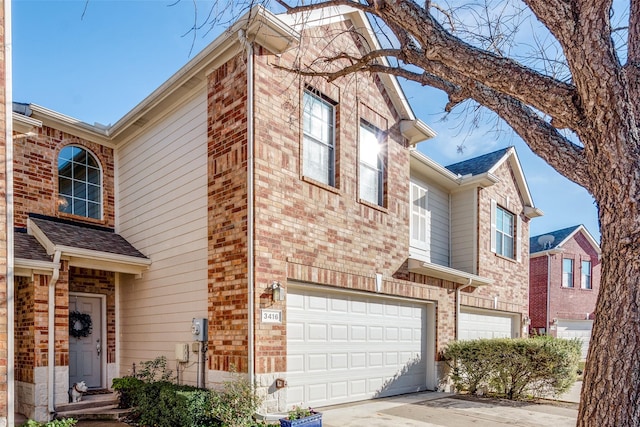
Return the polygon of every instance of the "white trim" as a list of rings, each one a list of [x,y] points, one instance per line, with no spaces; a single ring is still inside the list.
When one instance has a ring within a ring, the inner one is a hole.
[[[515,233],[517,234],[516,241],[516,261],[521,263],[522,259],[522,233],[523,223],[521,218],[520,215],[516,215],[516,226]]]
[[[484,277],[448,267],[430,263],[415,259],[409,257],[408,262],[408,267],[409,271],[445,280],[474,287],[489,285],[493,283],[493,279]]]
[[[497,201],[491,198],[490,203],[490,210],[491,208],[490,217],[490,248],[491,252],[496,253],[497,242],[496,240],[497,218]]]
[[[559,243],[556,246],[556,248],[562,246],[567,242],[580,231],[582,231],[589,242],[599,255],[601,252],[601,250],[598,243],[595,240],[583,225],[579,225],[575,230]]]

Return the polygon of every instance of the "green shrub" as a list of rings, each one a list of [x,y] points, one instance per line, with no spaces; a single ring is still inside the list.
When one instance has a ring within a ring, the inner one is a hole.
[[[120,407],[133,409],[130,421],[141,426],[168,427],[180,426],[187,427],[216,427],[220,426],[235,427],[248,427],[257,425],[252,418],[261,403],[252,384],[243,376],[235,374],[232,380],[224,383],[220,390],[215,391],[186,386],[178,386],[169,381],[173,378],[170,371],[166,369],[166,358],[160,357],[152,361],[140,363],[142,369],[134,376],[113,379],[113,387],[119,394]]]
[[[233,379],[223,383],[222,389],[212,393],[212,415],[221,421],[224,426],[231,427],[252,426],[256,424],[253,420],[253,416],[261,404],[262,400],[257,394],[255,388],[244,375],[234,374]]]
[[[143,381],[135,377],[127,376],[128,377],[114,378],[112,382],[113,390],[118,393],[119,404],[119,408],[129,408],[137,406],[137,397],[139,396],[144,385]]]
[[[47,422],[40,422],[29,420],[20,426],[22,427],[71,427],[76,425],[77,421],[71,418],[67,418],[60,420],[54,420]]]
[[[521,399],[528,396],[537,397],[548,395],[558,395],[568,390],[576,379],[576,373],[580,356],[580,341],[559,339],[544,336],[542,337],[515,339],[484,339],[469,341],[458,341],[449,344],[443,352],[443,356],[451,368],[451,378],[457,390],[466,390],[470,393],[477,393],[480,388],[510,399]]]

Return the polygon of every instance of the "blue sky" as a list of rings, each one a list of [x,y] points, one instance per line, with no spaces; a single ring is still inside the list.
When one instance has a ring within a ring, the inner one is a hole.
[[[85,12],[85,0],[12,0],[13,86],[13,101],[34,103],[89,123],[113,124],[166,80],[216,37],[220,29],[209,31],[202,29],[194,40],[191,34],[184,36],[194,23],[193,2],[183,0],[172,6],[173,0],[90,0]],[[509,132],[496,133],[492,122],[482,124],[471,133],[458,127],[460,118],[442,114],[446,99],[440,91],[401,81],[415,114],[437,132],[437,137],[419,145],[420,150],[441,164],[446,165],[511,145],[516,146],[535,205],[546,214],[531,221],[531,236],[582,223],[599,240],[596,208],[592,197],[583,189],[565,179],[533,154],[518,137]],[[209,4],[216,2],[199,0],[199,17],[203,17]],[[457,147],[463,143],[465,148],[463,154],[458,154]]]

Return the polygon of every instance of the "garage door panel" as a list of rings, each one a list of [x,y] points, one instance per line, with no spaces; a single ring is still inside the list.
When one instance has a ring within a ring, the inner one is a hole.
[[[495,312],[491,313],[475,313],[462,311],[460,314],[460,325],[459,338],[462,340],[468,340],[484,338],[509,338],[513,337],[513,327],[514,319],[513,315],[503,314]]]
[[[558,320],[557,327],[557,337],[561,338],[570,339],[578,338],[582,343],[581,354],[581,358],[586,359],[589,346],[593,322],[592,320],[574,321],[576,320]]]
[[[365,399],[378,396],[398,394],[426,389],[426,363],[424,359],[426,348],[426,306],[414,303],[353,294],[327,294],[314,290],[300,290],[292,288],[287,295],[295,295],[295,305],[287,304],[287,335],[291,324],[294,339],[288,339],[288,406],[298,404],[321,406]],[[299,339],[299,324],[304,324],[305,337]],[[322,314],[319,307],[326,307],[326,311]]]

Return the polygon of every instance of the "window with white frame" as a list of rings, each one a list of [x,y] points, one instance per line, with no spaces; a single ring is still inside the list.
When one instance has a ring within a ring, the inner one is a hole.
[[[303,149],[303,175],[330,186],[335,186],[335,109],[333,104],[306,90],[303,97],[303,132],[304,136]]]
[[[428,190],[422,186],[412,182],[410,186],[411,214],[410,230],[411,234],[411,245],[423,249],[427,249],[429,242],[429,235],[428,228],[430,220],[428,208]]]
[[[359,176],[359,195],[360,199],[376,205],[383,206],[384,198],[384,172],[383,147],[379,137],[380,132],[372,126],[365,122],[361,122],[360,126],[359,145],[359,157],[360,161]]]
[[[58,186],[59,196],[58,201],[59,211],[84,217],[98,219],[102,219],[102,189],[101,168],[95,157],[86,149],[76,146],[66,146],[61,151],[58,157]]]
[[[592,287],[591,276],[591,262],[589,261],[582,261],[581,264],[581,288],[584,289],[591,289]]]
[[[520,216],[513,213],[506,208],[498,205],[496,200],[491,199],[491,233],[490,237],[491,251],[502,256],[513,259],[518,262],[522,262],[522,236],[524,232],[523,226],[523,222]],[[508,205],[508,197],[507,199],[507,207]]]
[[[514,258],[514,215],[501,207],[499,205],[496,210],[496,253],[509,258]]]
[[[574,260],[569,258],[563,258],[562,265],[562,286],[568,288],[574,288],[573,280],[574,274],[573,275],[574,264]]]

